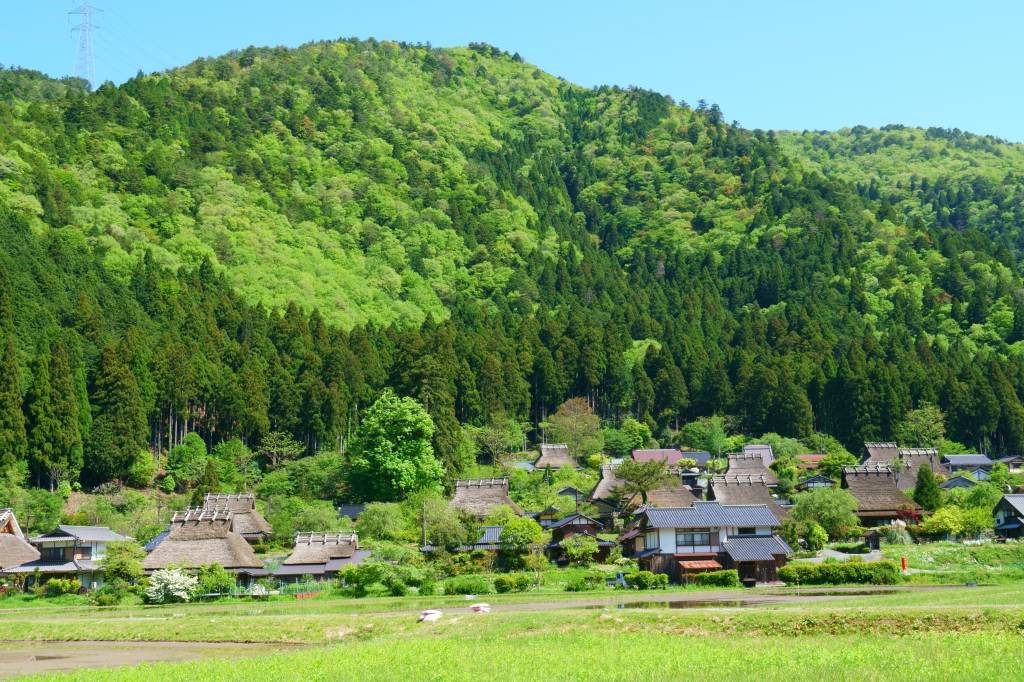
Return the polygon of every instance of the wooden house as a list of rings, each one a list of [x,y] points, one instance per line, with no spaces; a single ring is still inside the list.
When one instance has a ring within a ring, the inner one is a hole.
[[[568,444],[540,444],[540,456],[534,463],[534,471],[548,468],[557,469],[568,467],[579,469],[578,462],[569,454]]]
[[[173,566],[192,569],[217,562],[228,571],[237,574],[241,582],[246,582],[253,577],[266,575],[263,564],[247,541],[234,530],[234,512],[227,509],[196,508],[173,513],[169,534],[143,559],[143,569],[147,574]]]
[[[233,531],[251,543],[257,543],[268,539],[272,532],[272,527],[264,518],[257,509],[255,496],[251,493],[241,493],[235,494],[215,493],[205,495],[203,509],[218,511],[226,510],[232,512]]]
[[[631,455],[632,459],[637,462],[660,461],[671,467],[675,465],[682,459],[687,456],[678,449],[670,448],[662,449],[636,449],[632,450]]]
[[[1010,456],[999,459],[998,462],[1006,465],[1010,474],[1024,474],[1024,456],[1016,455],[1018,456]]]
[[[500,506],[508,506],[517,514],[522,514],[521,508],[512,501],[508,494],[508,478],[502,478],[456,480],[455,494],[448,506],[460,510],[479,519],[483,519]]]
[[[632,527],[620,537],[624,555],[635,558],[642,569],[669,575],[674,582],[685,582],[692,574],[735,567],[743,580],[753,582],[776,582],[778,569],[786,563],[793,551],[774,532],[781,523],[766,505],[725,505],[715,501],[698,501],[691,506],[679,508],[646,508],[639,513]]]
[[[607,558],[611,549],[617,545],[616,541],[598,539],[598,534],[602,529],[602,523],[598,520],[579,513],[573,513],[549,526],[552,538],[546,549],[549,558],[557,563],[565,563],[567,559],[561,545],[562,541],[577,535],[586,535],[594,538],[598,545],[598,551],[595,557],[596,561],[602,561]]]
[[[282,562],[278,570],[274,572],[274,577],[286,582],[300,582],[308,578],[319,580],[331,580],[347,565],[359,564],[370,556],[371,551],[359,549],[358,537],[357,533],[325,533],[301,532],[296,534],[294,547],[291,554]]]
[[[798,491],[805,491],[820,488],[831,488],[835,487],[835,481],[823,474],[816,474],[803,479],[799,481],[796,487]]]
[[[897,476],[887,464],[876,463],[849,467],[844,467],[842,485],[858,500],[858,509],[856,513],[862,526],[869,527],[887,524],[895,520],[918,513],[919,507],[897,485]]]
[[[39,574],[43,580],[54,578],[77,578],[84,589],[92,590],[102,586],[103,582],[102,560],[106,555],[107,544],[114,542],[133,539],[117,533],[106,527],[88,526],[60,525],[54,530],[32,538],[28,541],[38,552],[38,558],[3,570],[7,574],[18,573]]]
[[[1019,538],[1024,537],[1024,494],[1005,494],[994,509],[995,523],[995,533],[1001,537],[1008,538]]]
[[[12,509],[0,509],[0,569],[10,568],[36,560],[40,558],[40,552],[33,546],[26,539]]]
[[[715,475],[710,478],[710,486],[709,497],[725,505],[766,505],[778,519],[788,518],[788,513],[772,495],[772,481],[778,479],[772,479],[762,474],[731,474]]]

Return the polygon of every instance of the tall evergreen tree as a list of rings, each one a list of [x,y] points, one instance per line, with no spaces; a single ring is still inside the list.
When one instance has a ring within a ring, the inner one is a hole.
[[[90,482],[97,483],[123,476],[140,449],[146,446],[147,423],[138,386],[126,363],[122,359],[116,346],[109,344],[102,350],[94,382],[92,403],[94,412],[93,424],[85,465],[85,472]]]
[[[28,451],[28,444],[19,378],[20,374],[13,340],[8,336],[3,340],[2,351],[0,358],[0,469],[8,467],[26,458]]]

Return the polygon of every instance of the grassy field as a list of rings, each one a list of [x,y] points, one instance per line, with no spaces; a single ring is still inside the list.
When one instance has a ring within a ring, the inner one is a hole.
[[[417,624],[411,599],[344,600],[332,599],[285,602],[215,604],[149,608],[14,610],[0,613],[0,640],[266,641],[306,643],[309,649],[254,657],[80,671],[61,678],[73,680],[389,680],[419,678],[430,680],[493,680],[650,679],[664,675],[765,680],[842,679],[948,679],[955,669],[957,679],[1024,679],[1024,585],[997,585],[992,587],[924,589],[875,596],[827,589],[735,591],[745,596],[790,598],[786,603],[745,608],[578,608],[544,595],[505,595],[487,599],[495,609],[491,614],[469,614],[465,599],[431,598],[446,611],[439,623]],[[662,593],[629,595],[641,601],[667,597]],[[540,612],[534,608],[570,607]],[[576,600],[594,595],[568,595]]]
[[[908,576],[908,582],[917,584],[954,583],[963,583],[971,581],[982,583],[1004,583],[1024,581],[1024,542],[1012,542],[1003,544],[991,543],[972,546],[949,542],[936,542],[916,545],[885,545],[882,550],[887,557],[899,563],[901,557],[907,558],[909,568],[919,572]]]
[[[955,669],[958,680],[1019,679],[1024,675],[1024,639],[1020,627],[1024,612],[1019,600],[1013,609],[956,608],[950,609],[836,609],[819,604],[799,609],[660,610],[576,609],[544,613],[514,612],[473,615],[461,611],[432,624],[414,624],[408,616],[336,617],[332,623],[334,643],[302,651],[247,658],[81,671],[61,679],[80,680],[352,680],[495,680],[653,679],[665,675],[747,680],[898,679],[947,680]]]

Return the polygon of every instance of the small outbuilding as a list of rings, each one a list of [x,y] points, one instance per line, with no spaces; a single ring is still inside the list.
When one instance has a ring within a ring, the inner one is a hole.
[[[278,570],[274,572],[274,577],[286,582],[299,582],[306,578],[318,580],[331,580],[346,566],[358,564],[369,558],[371,551],[359,549],[358,537],[357,533],[325,533],[301,532],[296,534],[294,550],[282,563]]]

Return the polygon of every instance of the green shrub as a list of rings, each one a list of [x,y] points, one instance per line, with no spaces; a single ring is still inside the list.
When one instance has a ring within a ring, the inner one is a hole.
[[[51,578],[41,586],[41,592],[42,596],[50,598],[57,597],[68,594],[76,594],[80,592],[81,588],[80,582],[76,579],[72,578],[68,579],[56,578]]]
[[[792,563],[779,570],[779,579],[791,585],[852,584],[869,584],[888,585],[897,583],[900,576],[899,570],[893,562],[885,561],[870,563],[852,560],[844,563],[834,563],[830,562],[818,564]]]
[[[435,582],[431,581],[425,581],[420,584],[418,588],[418,594],[425,596],[435,595],[437,592],[437,586]]]
[[[530,576],[523,573],[498,575],[494,581],[494,588],[498,593],[521,592],[525,591],[529,588],[530,582]]]
[[[236,577],[217,562],[199,568],[197,576],[198,582],[194,592],[195,597],[208,594],[229,594],[236,585]]]
[[[714,571],[697,574],[694,578],[694,583],[701,586],[738,587],[740,582],[737,570],[733,569],[726,570]]]
[[[483,575],[471,575],[465,575],[455,576],[447,579],[444,584],[444,592],[447,595],[470,594],[486,594],[494,592],[494,586],[489,576]]]
[[[886,543],[896,545],[909,545],[914,542],[909,532],[904,527],[896,526],[890,526],[885,529],[883,536]]]
[[[571,578],[566,587],[566,591],[573,592],[578,592],[595,590],[601,588],[605,583],[604,575],[600,572],[592,571],[577,575]]]
[[[668,576],[665,574],[656,574],[649,571],[639,571],[625,576],[625,580],[630,587],[641,590],[660,589],[666,588],[668,584]]]

